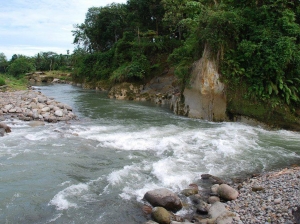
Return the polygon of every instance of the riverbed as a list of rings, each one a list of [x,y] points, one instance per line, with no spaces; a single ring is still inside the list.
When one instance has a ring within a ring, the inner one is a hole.
[[[121,101],[108,99],[106,94],[69,85],[58,84],[38,87],[42,93],[72,107],[79,120],[47,124],[43,126],[31,127],[28,122],[11,119],[4,122],[12,127],[12,132],[0,139],[0,223],[99,223],[103,224],[114,223],[142,223],[147,220],[141,209],[143,195],[146,191],[161,187],[165,187],[177,192],[185,188],[191,183],[198,183],[201,175],[207,173],[224,178],[237,177],[300,163],[300,133],[282,130],[269,130],[240,123],[216,123],[176,116],[168,108],[145,102]]]

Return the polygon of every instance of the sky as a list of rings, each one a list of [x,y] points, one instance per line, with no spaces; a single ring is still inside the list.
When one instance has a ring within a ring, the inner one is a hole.
[[[41,52],[53,51],[59,54],[66,54],[68,49],[72,53],[74,49],[72,32],[74,24],[79,24],[84,22],[86,13],[89,7],[97,6],[95,7],[105,6],[114,2],[117,3],[126,3],[126,0],[0,0],[0,52],[4,53],[9,61],[14,54],[22,54],[28,56],[34,56]]]

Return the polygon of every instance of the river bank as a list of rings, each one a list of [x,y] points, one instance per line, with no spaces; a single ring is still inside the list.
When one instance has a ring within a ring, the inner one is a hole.
[[[237,224],[271,223],[276,224],[300,224],[300,166],[295,166],[290,168],[286,168],[254,175],[250,178],[243,181],[236,179],[228,185],[221,179],[208,174],[202,175],[202,181],[206,182],[209,181],[212,185],[206,189],[198,189],[197,184],[190,184],[188,189],[183,190],[179,195],[182,201],[181,203],[186,211],[185,215],[175,215],[166,211],[163,207],[169,210],[173,207],[172,200],[177,207],[180,199],[174,194],[166,189],[159,189],[145,193],[146,200],[158,207],[151,208],[147,206],[142,207],[145,213],[150,213],[152,218],[157,222],[148,221],[144,224],[165,224],[163,223],[179,224],[183,222],[186,224],[196,223],[201,224],[228,224],[232,223]],[[165,202],[168,206],[164,206]]]
[[[287,224],[300,223],[300,217],[299,219],[300,209],[300,167],[296,166],[295,167],[280,169],[280,170],[263,173],[244,182],[234,184],[233,187],[239,190],[239,197],[235,200],[226,202],[227,208],[239,214],[241,221],[246,224],[257,223],[283,223]]]
[[[0,121],[9,118],[16,118],[20,120],[27,121],[37,120],[42,121],[50,122],[65,121],[75,119],[76,115],[72,111],[72,107],[54,100],[54,98],[49,98],[41,93],[37,91],[29,90],[25,90],[21,91],[5,92],[0,92]]]

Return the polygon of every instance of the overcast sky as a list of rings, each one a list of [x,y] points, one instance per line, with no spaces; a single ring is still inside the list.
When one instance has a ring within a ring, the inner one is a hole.
[[[67,50],[73,51],[74,47],[73,42],[73,37],[71,32],[74,24],[83,23],[88,8],[95,6],[105,6],[114,2],[119,3],[126,3],[126,0],[0,0],[0,52],[3,52],[9,61],[13,54],[21,54],[29,56],[33,56],[42,51],[53,51],[53,52],[66,54]]]

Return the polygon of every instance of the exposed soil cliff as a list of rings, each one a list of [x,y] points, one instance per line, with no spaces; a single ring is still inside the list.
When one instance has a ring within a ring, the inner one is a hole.
[[[226,112],[226,101],[225,86],[220,80],[220,76],[218,72],[217,65],[216,61],[210,59],[209,54],[209,50],[205,49],[202,58],[194,63],[190,80],[188,85],[185,89],[181,97],[173,100],[173,104],[172,107],[175,113],[182,115],[187,115],[188,117],[197,118],[203,119],[211,121],[223,121],[227,119]]]

